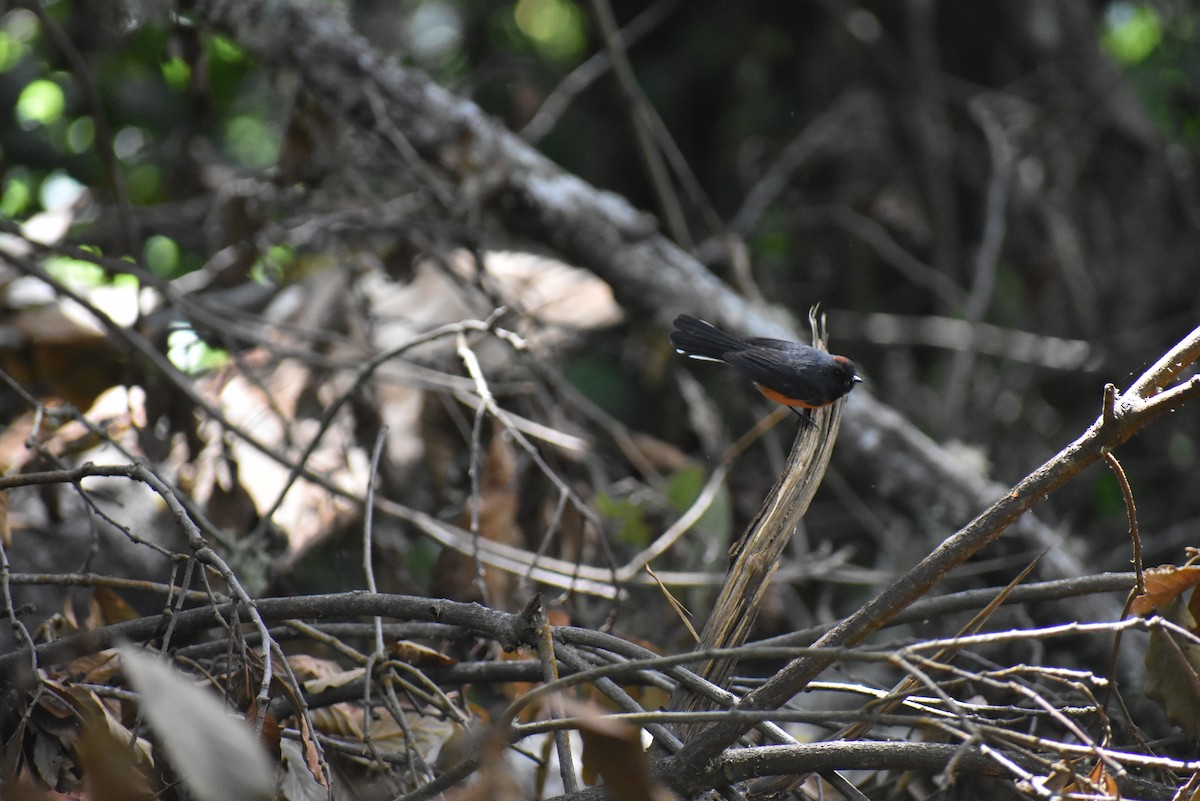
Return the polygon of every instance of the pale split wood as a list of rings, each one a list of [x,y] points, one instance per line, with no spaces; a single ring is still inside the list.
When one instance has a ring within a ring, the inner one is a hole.
[[[839,427],[845,398],[812,413],[813,426],[801,425],[783,471],[744,534],[730,550],[730,565],[716,602],[702,633],[696,650],[737,647],[746,641],[763,601],[771,578],[779,566],[782,552],[810,504],[825,474]],[[708,681],[723,687],[732,673],[736,659],[718,659],[701,663],[696,670]],[[710,702],[680,685],[673,695],[668,707],[671,711],[698,711],[712,707]],[[818,321],[814,311],[810,315],[814,347],[825,348],[824,320]],[[686,742],[693,727],[685,724],[681,729],[681,738]]]

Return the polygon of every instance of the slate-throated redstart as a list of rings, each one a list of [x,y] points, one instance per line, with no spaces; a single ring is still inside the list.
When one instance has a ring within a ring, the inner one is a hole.
[[[711,324],[687,315],[679,315],[674,321],[675,330],[670,334],[670,340],[677,352],[690,358],[726,363],[751,380],[767,398],[788,406],[812,409],[823,407],[846,395],[861,378],[857,376],[854,364],[846,357],[834,355],[813,347],[789,341],[766,338],[742,339],[722,331]]]

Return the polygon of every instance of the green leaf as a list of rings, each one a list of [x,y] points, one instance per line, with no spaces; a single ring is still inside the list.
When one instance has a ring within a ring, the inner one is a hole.
[[[20,94],[16,104],[16,117],[26,129],[41,125],[47,125],[62,117],[65,107],[65,98],[62,88],[52,80],[38,79],[27,84]]]
[[[0,198],[0,215],[9,218],[16,218],[27,211],[33,198],[33,192],[32,179],[28,171],[21,167],[14,167],[7,175]]]
[[[1134,6],[1130,3],[1114,3],[1109,9],[1105,19],[1105,28],[1101,35],[1101,46],[1118,61],[1127,66],[1135,65],[1146,59],[1161,43],[1163,36],[1162,21],[1154,8],[1143,5]]]
[[[246,114],[234,117],[226,126],[224,133],[225,144],[230,153],[244,166],[251,169],[265,169],[274,164],[278,155],[280,144],[280,136],[266,120],[256,116]]]
[[[28,53],[28,47],[8,31],[0,30],[0,72],[7,72],[20,63]]]
[[[64,256],[48,256],[44,263],[46,271],[55,278],[73,288],[93,288],[105,285],[107,279],[105,272],[102,268],[91,262]]]
[[[170,332],[168,339],[168,359],[181,371],[190,375],[196,375],[217,369],[228,363],[229,356],[227,351],[210,346],[189,327]]]
[[[1124,497],[1121,488],[1113,474],[1106,472],[1098,476],[1094,482],[1092,488],[1094,504],[1102,517],[1109,518],[1125,514],[1126,509]]]
[[[159,277],[172,278],[176,276],[180,260],[180,249],[176,242],[168,237],[160,235],[156,235],[148,238],[143,249],[143,263]]]
[[[637,547],[644,547],[650,542],[651,531],[641,506],[628,498],[616,498],[602,492],[596,495],[596,505],[602,516],[617,522],[619,526],[616,536],[619,542]]]
[[[577,58],[583,51],[586,44],[586,19],[579,7],[569,0],[518,0],[513,9],[513,17],[517,28],[534,46],[541,54],[549,58],[563,60]]]
[[[692,528],[706,538],[723,544],[731,539],[733,520],[732,508],[727,486],[722,483],[708,508]],[[698,466],[691,466],[671,475],[664,492],[672,506],[681,514],[691,507],[703,490],[707,478],[702,468]]]
[[[191,77],[191,69],[189,64],[181,58],[176,57],[161,63],[160,70],[164,80],[173,90],[180,91],[185,89]]]

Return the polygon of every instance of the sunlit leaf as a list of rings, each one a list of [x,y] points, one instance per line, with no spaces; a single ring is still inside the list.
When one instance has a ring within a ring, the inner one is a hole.
[[[143,260],[146,266],[159,276],[169,278],[175,276],[180,262],[180,249],[173,239],[160,235],[156,235],[148,238],[143,249]]]
[[[512,13],[518,30],[528,38],[540,52],[551,58],[562,59],[572,58],[581,53],[586,43],[585,17],[579,7],[569,0],[518,0]]]
[[[1117,2],[1109,7],[1106,17],[1106,25],[1101,37],[1101,44],[1113,57],[1126,66],[1138,64],[1150,55],[1162,41],[1163,33],[1162,21],[1154,8],[1148,5],[1136,5],[1126,2]]]
[[[11,170],[4,184],[3,191],[0,195],[0,216],[12,218],[23,214],[28,208],[33,197],[32,180],[27,170],[17,167]]]
[[[11,35],[10,31],[2,30],[0,34],[0,72],[6,72],[10,70],[22,61],[28,53],[28,47]]]
[[[158,196],[161,184],[161,175],[159,167],[151,164],[140,164],[130,169],[126,174],[126,180],[131,198],[138,203],[149,203],[155,200]]]
[[[87,188],[63,170],[55,170],[44,179],[39,190],[39,199],[43,208],[47,210],[53,210],[66,209],[75,205],[86,192]]]
[[[189,64],[181,58],[176,57],[164,62],[160,67],[164,80],[175,90],[183,90],[191,79],[191,69]]]
[[[79,288],[101,286],[105,281],[105,274],[104,270],[91,262],[62,256],[56,256],[45,259],[45,268],[50,275],[72,287]]]
[[[70,150],[74,153],[81,153],[87,150],[93,145],[95,138],[95,127],[94,120],[89,116],[82,116],[72,121],[67,130],[67,143]]]
[[[188,374],[198,374],[219,368],[228,362],[228,353],[221,349],[212,347],[205,342],[190,328],[172,331],[168,337],[168,359],[182,371]]]
[[[53,81],[45,79],[31,81],[20,93],[16,105],[16,114],[19,121],[28,128],[37,125],[46,125],[60,118],[65,108],[65,98],[62,88]]]
[[[280,144],[280,135],[264,119],[251,115],[240,115],[229,121],[224,132],[225,144],[229,151],[243,166],[253,169],[263,169],[271,166],[277,160]]]

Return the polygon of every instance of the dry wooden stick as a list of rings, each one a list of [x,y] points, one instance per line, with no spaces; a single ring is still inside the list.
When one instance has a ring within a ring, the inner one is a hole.
[[[780,555],[808,507],[826,471],[840,422],[843,400],[813,412],[812,425],[801,425],[788,459],[787,465],[741,539],[731,549],[729,569],[712,612],[701,634],[697,649],[735,647],[744,644],[759,610],[771,577],[779,566]],[[674,693],[668,706],[672,711],[693,711],[710,708],[711,703],[681,685]],[[703,663],[698,670],[704,678],[719,686],[725,686],[736,660],[721,659]],[[825,349],[824,320],[818,320],[815,308],[809,315],[814,347]],[[693,725],[688,724],[681,731],[685,743]]]

